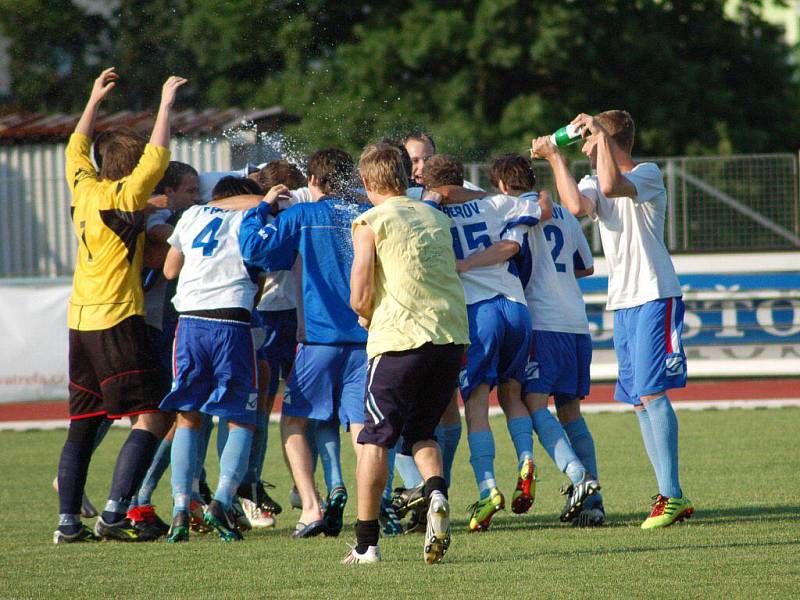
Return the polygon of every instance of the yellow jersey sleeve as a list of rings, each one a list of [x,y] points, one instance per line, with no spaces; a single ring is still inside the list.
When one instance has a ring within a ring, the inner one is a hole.
[[[65,153],[66,157],[65,174],[70,191],[74,194],[79,184],[85,181],[97,181],[97,172],[90,157],[91,139],[83,134],[77,133],[73,133],[70,138]]]
[[[147,144],[141,158],[131,174],[127,177],[116,182],[115,193],[112,200],[113,206],[105,207],[124,211],[134,212],[143,210],[147,207],[147,203],[154,191],[156,186],[163,176],[169,164],[170,158],[170,152],[167,148]]]

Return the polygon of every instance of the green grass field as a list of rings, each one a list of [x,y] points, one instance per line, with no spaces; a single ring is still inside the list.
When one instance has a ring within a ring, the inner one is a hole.
[[[640,441],[636,419],[630,414],[588,415],[596,441],[609,525],[598,530],[576,530],[557,521],[562,502],[558,492],[563,479],[537,444],[537,461],[541,467],[537,501],[529,515],[498,514],[489,533],[467,535],[465,507],[476,498],[465,437],[457,455],[451,504],[454,520],[453,543],[444,563],[427,567],[422,560],[422,535],[382,540],[383,564],[362,566],[338,565],[354,535],[348,526],[339,539],[290,540],[288,536],[296,518],[287,507],[274,530],[252,532],[243,543],[226,544],[213,537],[194,537],[189,544],[168,547],[167,543],[52,545],[51,536],[56,524],[57,498],[51,487],[64,432],[0,432],[0,598],[395,598],[666,597],[791,597],[800,585],[800,511],[795,476],[800,470],[797,437],[800,427],[800,409],[680,412],[683,486],[698,508],[693,520],[666,530],[648,532],[638,529],[656,485]],[[90,473],[88,492],[99,506],[107,490],[113,459],[126,433],[115,427],[97,453]],[[498,447],[497,469],[501,488],[509,496],[513,489],[515,458],[503,421],[492,420]],[[272,428],[265,477],[277,485],[275,497],[286,506],[289,480],[280,458],[276,428]],[[164,518],[169,517],[169,481],[165,479],[154,498]],[[352,449],[346,445],[346,475],[354,497]],[[349,522],[355,519],[354,498],[346,512]],[[216,459],[209,460],[212,482],[216,476]]]

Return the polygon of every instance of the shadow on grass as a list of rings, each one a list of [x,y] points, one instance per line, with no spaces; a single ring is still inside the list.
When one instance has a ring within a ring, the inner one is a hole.
[[[756,505],[719,508],[711,507],[702,507],[696,510],[690,522],[700,525],[716,525],[749,521],[787,521],[800,519],[800,509],[795,506],[784,505],[780,506]],[[506,531],[554,529],[572,529],[569,523],[561,523],[556,515],[529,514],[511,516],[511,513],[505,513],[505,517],[492,522],[490,531]],[[621,528],[638,527],[647,516],[646,511],[638,512],[617,513],[611,512],[607,515],[607,520],[603,528]],[[454,529],[467,530],[469,519],[453,519],[451,522]]]

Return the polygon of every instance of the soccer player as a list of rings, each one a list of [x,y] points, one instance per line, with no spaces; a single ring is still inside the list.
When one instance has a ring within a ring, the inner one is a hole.
[[[358,498],[357,544],[342,561],[346,563],[371,563],[379,561],[379,508],[387,477],[387,454],[402,434],[404,442],[403,453],[412,453],[425,481],[425,495],[429,506],[423,555],[428,564],[441,561],[450,544],[449,507],[439,448],[433,434],[456,388],[460,363],[469,338],[463,290],[456,275],[449,218],[434,208],[403,196],[408,184],[399,151],[386,144],[369,145],[361,155],[359,166],[365,189],[374,207],[355,220],[353,230],[355,255],[351,279],[351,304],[368,330],[369,382],[366,392],[366,424],[357,441],[363,446],[357,466]]]
[[[163,86],[161,102],[148,145],[135,135],[121,131],[107,131],[95,140],[95,158],[101,171],[96,170],[89,155],[99,105],[116,84],[118,76],[113,67],[103,71],[95,81],[85,109],[67,146],[65,174],[72,196],[72,219],[78,243],[77,262],[68,310],[69,341],[70,425],[59,463],[58,478],[60,512],[58,529],[54,533],[54,543],[87,541],[98,537],[111,540],[142,541],[155,539],[158,535],[147,527],[135,526],[126,516],[129,503],[139,487],[168,423],[166,417],[158,410],[157,365],[147,339],[141,278],[145,211],[155,187],[169,164],[170,111],[178,89],[187,80],[171,76]],[[117,419],[130,416],[132,430],[118,455],[106,507],[96,522],[94,534],[80,522],[81,501],[98,428],[104,419]]]
[[[169,246],[166,242],[171,234],[178,219],[185,209],[198,203],[200,199],[197,171],[186,163],[171,161],[164,176],[156,186],[155,194],[167,197],[167,208],[156,211],[147,218],[145,229],[146,234],[145,261],[151,265],[143,271],[145,318],[149,338],[158,361],[160,377],[163,391],[160,396],[166,395],[170,388],[172,349],[177,316],[170,301],[175,292],[175,284],[166,280],[160,271]],[[145,521],[157,527],[165,534],[170,527],[156,514],[151,498],[163,474],[169,465],[171,445],[174,429],[174,423],[161,442],[139,490],[132,500],[127,515],[134,523]]]
[[[522,286],[516,271],[506,262],[519,252],[527,227],[536,225],[544,215],[538,201],[499,194],[481,198],[466,203],[442,206],[442,210],[453,220],[453,245],[464,289],[469,320],[470,346],[466,354],[466,363],[460,374],[460,390],[464,401],[472,465],[479,491],[479,500],[472,505],[469,527],[470,532],[487,530],[494,514],[505,507],[505,499],[497,486],[494,473],[495,445],[488,418],[488,402],[491,389],[500,383],[515,379],[522,382],[530,341],[531,324]],[[447,155],[434,155],[425,164],[423,178],[429,188],[463,184],[463,165]],[[502,262],[480,260],[472,255],[493,246],[502,256]]]
[[[216,530],[224,541],[235,541],[243,539],[233,511],[235,494],[247,465],[257,416],[257,392],[255,352],[250,331],[251,316],[258,287],[253,272],[243,264],[239,246],[239,231],[244,213],[206,205],[192,207],[183,214],[169,240],[171,246],[164,265],[164,276],[171,279],[179,276],[177,291],[173,302],[180,315],[175,337],[172,390],[161,402],[161,410],[177,412],[177,426],[172,447],[173,520],[168,542],[180,542],[189,540],[189,505],[197,461],[202,413],[226,419],[228,432],[220,459],[220,477],[214,496],[206,511],[205,522]]]
[[[679,481],[678,458],[678,421],[667,394],[667,390],[686,386],[686,359],[681,342],[684,310],[681,288],[663,238],[667,198],[660,169],[653,163],[635,163],[631,156],[636,128],[629,113],[619,110],[609,110],[596,115],[579,114],[571,123],[583,129],[584,143],[582,150],[589,158],[595,173],[576,183],[569,171],[567,162],[546,136],[532,140],[531,157],[546,159],[553,170],[559,194],[564,205],[576,216],[587,214],[597,221],[609,272],[607,309],[614,311],[614,344],[619,367],[614,399],[634,405],[645,447],[657,478],[659,491],[649,517],[641,524],[644,529],[665,527],[691,516],[694,510],[691,501],[685,497]]]
[[[425,132],[419,131],[411,132],[404,136],[402,141],[411,159],[411,169],[412,179],[410,183],[418,187],[424,186],[422,172],[426,161],[435,154],[436,150],[435,144],[433,138]]]
[[[281,420],[284,445],[294,480],[302,500],[302,513],[292,537],[303,538],[324,534],[336,537],[342,529],[342,515],[347,499],[338,452],[331,459],[328,497],[323,515],[314,487],[311,454],[306,432],[308,420],[338,421],[350,430],[354,442],[364,423],[363,396],[367,372],[366,335],[349,303],[349,280],[353,254],[350,228],[354,219],[370,207],[357,203],[351,193],[354,166],[351,157],[340,149],[327,149],[314,152],[308,160],[308,184],[314,201],[294,205],[278,215],[273,222],[271,203],[263,202],[249,211],[242,225],[241,246],[246,263],[269,272],[290,269],[297,259],[301,261],[302,296],[298,298],[298,347],[284,397]]]
[[[593,440],[584,422],[563,426],[547,410],[548,397],[554,394],[557,409],[562,416],[570,415],[572,422],[580,418],[579,398],[588,394],[591,344],[582,296],[575,280],[573,261],[582,268],[581,275],[589,274],[585,263],[591,261],[591,255],[579,224],[570,214],[572,227],[564,224],[565,210],[554,205],[552,219],[528,230],[517,265],[524,288],[533,330],[530,356],[522,388],[513,382],[501,385],[498,399],[507,417],[507,425],[520,461],[517,485],[512,500],[512,511],[520,515],[528,511],[535,498],[535,471],[531,434],[535,431],[542,445],[561,471],[571,479],[563,491],[567,498],[561,517],[562,521],[572,521],[599,490]],[[490,173],[492,185],[505,194],[533,200],[539,195],[534,191],[535,176],[530,159],[512,154],[499,157],[492,162]],[[573,439],[583,451],[579,455],[572,446]],[[554,240],[553,249],[548,244],[548,240]]]

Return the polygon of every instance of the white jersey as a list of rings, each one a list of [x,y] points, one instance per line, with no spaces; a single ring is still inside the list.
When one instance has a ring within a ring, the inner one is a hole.
[[[534,330],[580,334],[589,334],[589,326],[582,294],[574,274],[575,269],[587,269],[593,266],[593,257],[580,224],[574,216],[561,206],[554,205],[552,219],[531,229],[528,238],[529,247],[532,255],[532,266],[529,279],[524,273],[525,294]]]
[[[608,294],[607,309],[613,310],[639,306],[656,299],[682,296],[682,291],[663,237],[666,215],[667,197],[660,168],[654,163],[641,163],[624,175],[634,186],[637,192],[634,198],[606,198],[601,192],[597,175],[586,176],[579,183],[578,187],[582,194],[595,203],[591,216],[598,221],[602,244],[608,267]]]
[[[178,280],[177,292],[172,301],[178,312],[228,308],[242,308],[252,312],[257,286],[243,263],[239,243],[239,230],[245,211],[234,211],[201,205],[188,208],[179,220],[172,235],[168,240],[169,244],[182,252],[185,258]]]
[[[498,194],[459,204],[440,206],[441,210],[451,218],[454,225],[451,229],[454,251],[457,259],[463,259],[502,240],[511,240],[523,245],[526,228],[537,224],[542,213],[538,203],[538,195],[526,198],[520,198]],[[525,298],[521,282],[515,268],[508,262],[474,269],[460,275],[464,289],[466,304],[472,304],[501,295],[513,301],[525,304]]]
[[[297,305],[296,299],[295,278],[292,271],[278,271],[274,272],[265,273],[265,278],[261,299],[257,308],[260,311],[278,311],[295,309]]]

